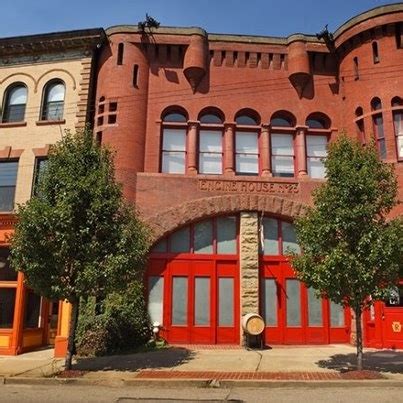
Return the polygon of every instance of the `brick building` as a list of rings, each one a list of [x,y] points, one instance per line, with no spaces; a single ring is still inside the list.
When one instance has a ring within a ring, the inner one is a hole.
[[[35,191],[35,184],[46,161],[49,146],[61,139],[65,129],[75,130],[84,126],[91,118],[91,111],[94,65],[97,46],[101,44],[104,37],[104,31],[100,29],[85,30],[0,39],[0,98],[1,102],[0,125],[0,355],[7,354],[15,355],[41,346],[56,343],[56,350],[65,350],[65,344],[68,328],[69,304],[57,301],[48,301],[36,294],[25,286],[23,275],[11,269],[7,260],[9,253],[9,237],[12,233],[15,221],[14,208],[17,204],[26,202]]]
[[[246,313],[260,313],[265,321],[265,338],[270,343],[299,344],[348,342],[352,334],[350,312],[326,300],[320,300],[296,278],[284,254],[287,248],[298,249],[292,222],[311,202],[311,191],[324,180],[323,159],[328,145],[343,131],[365,143],[373,136],[377,141],[380,158],[396,166],[402,199],[403,117],[403,4],[394,4],[370,10],[347,21],[331,37],[297,34],[284,38],[210,34],[199,28],[162,28],[141,31],[137,26],[115,26],[106,30],[109,42],[100,55],[96,101],[95,132],[98,139],[116,150],[116,171],[127,199],[137,206],[154,231],[155,243],[150,256],[147,280],[150,317],[162,325],[161,333],[168,341],[178,343],[240,343],[242,338],[241,319]],[[380,347],[403,347],[403,297],[398,304],[379,303],[365,316],[365,344]],[[400,203],[391,215],[402,214]]]

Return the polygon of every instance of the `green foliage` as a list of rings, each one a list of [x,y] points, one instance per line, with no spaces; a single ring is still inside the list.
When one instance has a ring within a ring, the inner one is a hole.
[[[343,135],[330,148],[326,164],[327,182],[317,189],[313,196],[314,207],[309,209],[305,216],[296,220],[297,237],[303,251],[302,255],[293,257],[292,264],[301,280],[335,302],[363,311],[368,305],[370,295],[374,301],[385,295],[387,288],[397,281],[403,254],[403,227],[401,219],[387,221],[386,216],[396,203],[397,183],[392,166],[379,160],[374,144],[365,147]]]
[[[151,333],[151,327],[147,316],[143,285],[141,281],[131,283],[124,292],[112,293],[105,298],[101,303],[95,305],[95,298],[90,298],[86,301],[81,301],[80,314],[77,331],[77,350],[80,356],[99,356],[134,349],[145,344],[150,339]]]
[[[94,142],[92,134],[88,129],[74,134],[67,132],[61,141],[51,150],[46,170],[40,179],[37,195],[18,209],[18,221],[12,243],[12,265],[25,273],[29,286],[42,295],[54,299],[66,299],[71,302],[90,296],[104,295],[123,287],[127,282],[140,277],[148,247],[148,236],[146,228],[137,218],[134,212],[123,203],[120,185],[115,182],[113,160],[111,152]]]

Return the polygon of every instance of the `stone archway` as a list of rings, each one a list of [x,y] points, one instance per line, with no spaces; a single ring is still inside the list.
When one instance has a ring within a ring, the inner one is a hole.
[[[146,219],[146,223],[152,228],[152,241],[155,241],[165,236],[177,228],[191,223],[200,219],[218,215],[244,211],[257,211],[269,214],[274,214],[285,217],[290,217],[294,218],[302,215],[307,207],[304,203],[278,196],[273,196],[246,194],[240,195],[230,195],[209,197],[190,201],[168,209]]]

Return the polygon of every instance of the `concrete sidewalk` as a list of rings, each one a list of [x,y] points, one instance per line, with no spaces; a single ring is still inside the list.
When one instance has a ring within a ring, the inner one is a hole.
[[[325,346],[279,346],[264,350],[247,350],[240,348],[217,346],[210,348],[198,348],[194,346],[179,346],[141,353],[91,358],[77,358],[73,368],[81,379],[96,382],[130,381],[150,378],[173,379],[197,378],[232,379],[293,379],[312,380],[339,379],[340,372],[353,368],[355,364],[355,347],[347,345],[327,345]],[[0,356],[0,377],[11,378],[38,378],[51,377],[62,371],[64,360],[53,359],[53,350],[49,349],[11,357]],[[365,369],[379,372],[390,380],[403,381],[403,351],[365,349],[364,359]]]

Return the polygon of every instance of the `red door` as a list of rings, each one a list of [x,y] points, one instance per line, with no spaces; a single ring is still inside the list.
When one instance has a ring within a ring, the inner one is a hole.
[[[322,298],[317,298],[313,290],[308,288],[297,279],[293,270],[285,258],[264,258],[261,264],[261,311],[266,323],[265,334],[266,344],[325,344],[331,342],[349,342],[349,316],[347,310]]]
[[[230,260],[226,261],[200,257],[196,258],[179,259],[151,259],[148,272],[149,280],[153,280],[159,275],[163,282],[163,297],[161,294],[161,302],[163,306],[163,315],[161,336],[171,343],[196,344],[214,344],[218,343],[227,344],[239,343],[239,279],[237,262]]]
[[[394,291],[390,298],[383,305],[383,310],[381,320],[382,326],[383,348],[402,349],[403,347],[403,281]]]

